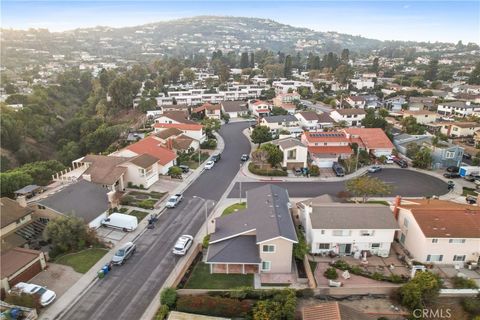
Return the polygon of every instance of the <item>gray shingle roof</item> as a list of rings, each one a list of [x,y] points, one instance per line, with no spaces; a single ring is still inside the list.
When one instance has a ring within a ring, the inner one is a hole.
[[[271,141],[271,143],[279,146],[283,149],[285,149],[293,147],[298,146],[306,148],[306,146],[298,139],[291,137],[286,137],[288,138],[279,139]]]
[[[256,237],[252,235],[253,236],[240,236],[216,243],[210,244],[208,248],[207,257],[207,262],[218,263],[260,263],[259,251],[256,242]]]
[[[298,122],[298,119],[294,116],[290,114],[286,115],[281,115],[265,117],[263,119],[268,123],[288,122]]]
[[[57,192],[50,195],[46,198],[37,202],[44,206],[66,215],[69,214],[83,219],[87,223],[92,221],[109,208],[109,204],[107,194],[107,190],[96,184],[85,180],[81,180],[72,184]]]
[[[372,204],[351,204],[331,203],[329,204],[313,206],[310,216],[313,229],[399,229],[398,225],[393,216],[392,210],[387,206]]]
[[[247,192],[247,209],[239,211],[233,214],[216,219],[216,225],[215,232],[211,236],[211,243],[234,237],[251,230],[255,230],[257,243],[278,237],[282,237],[297,242],[297,237],[288,205],[289,201],[289,197],[286,190],[275,185],[264,185]]]
[[[226,112],[240,112],[247,111],[248,109],[246,105],[247,105],[247,103],[243,101],[222,101],[221,104]]]

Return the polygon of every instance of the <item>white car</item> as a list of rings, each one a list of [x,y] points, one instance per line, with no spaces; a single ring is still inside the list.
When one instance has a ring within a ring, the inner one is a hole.
[[[388,156],[387,157],[385,161],[385,164],[392,164],[394,163],[393,159],[396,157],[392,155],[390,155]]]
[[[212,169],[215,163],[214,161],[207,161],[205,165],[205,169],[208,170]]]
[[[184,235],[180,236],[175,245],[172,252],[177,255],[185,255],[186,253],[193,243],[193,237],[190,235]]]
[[[171,196],[167,202],[166,205],[167,208],[175,208],[183,199],[183,195],[181,194],[176,194],[172,196]]]
[[[40,296],[40,304],[44,307],[48,305],[54,301],[56,297],[56,296],[55,292],[44,287],[34,284],[22,282],[18,282],[10,291],[11,293],[15,293],[16,291],[21,292],[28,294],[36,294]]]

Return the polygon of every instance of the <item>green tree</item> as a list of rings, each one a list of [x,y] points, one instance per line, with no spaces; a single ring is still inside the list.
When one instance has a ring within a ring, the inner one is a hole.
[[[282,115],[287,115],[288,113],[288,111],[280,107],[273,107],[271,111],[271,115],[273,116]]]
[[[275,167],[283,161],[283,153],[279,148],[279,147],[271,143],[267,143],[260,146],[260,149],[266,151],[268,155],[267,162],[273,167]]]
[[[201,123],[204,126],[207,137],[212,138],[213,138],[213,132],[216,132],[220,130],[221,124],[220,120],[211,118],[204,118]]]
[[[284,72],[283,76],[288,79],[289,78],[291,78],[292,74],[292,57],[289,55],[287,55],[285,59],[284,68]]]
[[[133,90],[133,83],[125,76],[119,76],[113,80],[108,89],[109,96],[111,97],[111,101],[114,107],[123,109],[128,108],[132,106],[133,97],[137,92]]]
[[[63,146],[58,153],[58,158],[63,164],[68,166],[71,165],[72,161],[81,157],[81,151],[80,147],[77,142],[73,141],[70,141],[64,145]]]
[[[267,142],[272,140],[272,135],[269,128],[266,126],[260,126],[260,125],[255,127],[251,134],[251,138],[252,142],[259,145],[259,147],[262,143]]]
[[[347,65],[340,65],[335,71],[335,76],[336,80],[342,84],[346,84],[351,77],[353,76],[353,72],[349,66]]]
[[[240,68],[243,69],[248,68],[249,66],[249,61],[248,52],[243,52],[241,53],[240,64]]]
[[[379,58],[377,57],[375,57],[372,63],[372,65],[370,69],[368,70],[377,74],[379,70]]]
[[[177,293],[175,288],[169,287],[168,288],[164,288],[161,292],[160,298],[161,304],[168,306],[172,310],[175,306],[177,298]]]
[[[295,320],[296,300],[295,290],[290,289],[285,289],[274,295],[271,299],[266,300],[262,300],[258,301],[253,310],[253,319],[256,320]]]
[[[480,85],[480,62],[479,60],[476,64],[474,69],[470,74],[468,81],[469,84],[478,85]]]
[[[411,142],[413,143],[409,143],[406,148],[406,156],[411,159],[413,159],[420,150],[421,148],[418,144]]]
[[[183,172],[181,168],[177,166],[171,166],[168,171],[168,175],[172,177],[173,178],[181,178]]]
[[[426,71],[425,69],[424,79],[427,80],[433,81],[436,80],[438,71],[438,59],[431,59],[428,65]]]
[[[404,131],[409,134],[415,135],[419,135],[424,134],[426,130],[425,126],[418,124],[416,119],[412,116],[407,116],[409,117],[405,117],[401,120],[401,124],[402,126]]]
[[[25,186],[33,183],[33,178],[28,174],[24,172],[20,171],[9,171],[0,173],[0,182],[1,192],[2,196],[13,196],[13,192]]]
[[[192,83],[195,79],[195,73],[192,69],[188,68],[184,68],[182,71],[183,77],[188,83]]]
[[[365,117],[361,122],[364,127],[369,128],[380,128],[384,129],[386,128],[388,123],[387,122],[382,116],[376,116],[374,110],[370,109],[368,109]]]
[[[433,161],[433,158],[431,154],[431,150],[427,147],[422,147],[415,155],[412,160],[413,166],[419,168],[424,169],[430,169]]]
[[[382,108],[380,109],[379,109],[378,113],[381,117],[385,118],[389,116],[389,111],[387,109],[383,108]]]
[[[392,186],[387,184],[381,180],[377,178],[368,176],[363,176],[346,181],[346,186],[346,190],[356,197],[362,197],[363,203],[367,202],[368,198],[372,196],[381,196],[390,194],[392,190]]]
[[[251,52],[250,55],[249,64],[249,68],[255,68],[255,56],[254,52]]]
[[[402,305],[406,306],[411,310],[424,308],[428,302],[432,302],[438,295],[441,285],[439,276],[433,273],[425,271],[426,272],[416,272],[414,278],[400,288],[399,291],[400,296]]]
[[[348,64],[349,60],[349,53],[350,55],[349,49],[343,49],[341,53],[341,59],[342,63],[347,64]]]

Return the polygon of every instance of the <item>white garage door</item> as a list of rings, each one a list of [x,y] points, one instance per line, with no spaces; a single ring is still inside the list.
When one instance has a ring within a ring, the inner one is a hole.
[[[325,159],[321,159],[323,160],[316,160],[315,163],[319,168],[332,168],[334,160]]]

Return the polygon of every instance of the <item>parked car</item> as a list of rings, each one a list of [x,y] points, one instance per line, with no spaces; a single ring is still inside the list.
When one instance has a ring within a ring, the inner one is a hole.
[[[477,197],[472,195],[468,195],[466,198],[466,202],[469,204],[476,204],[477,202]]]
[[[116,252],[111,261],[113,265],[122,265],[135,253],[136,249],[136,245],[132,242],[127,242]]]
[[[387,156],[387,157],[385,161],[385,164],[392,164],[394,163],[393,159],[396,158],[392,155],[391,155]]]
[[[177,255],[185,255],[186,253],[193,243],[193,237],[190,235],[184,235],[180,236],[175,245],[172,252]]]
[[[304,173],[303,172],[302,168],[296,168],[292,171],[294,171],[295,176],[300,176]]]
[[[166,205],[167,208],[175,208],[183,199],[183,195],[179,193],[180,194],[176,194],[170,197],[167,202]]]
[[[467,153],[464,153],[463,156],[463,158],[469,160],[467,159],[472,159],[472,155]]]
[[[216,162],[209,160],[211,161],[207,161],[205,165],[205,169],[208,170],[212,169],[215,163]]]
[[[215,163],[219,161],[221,158],[221,154],[219,153],[217,154],[216,154],[211,157],[211,160],[215,162]]]
[[[183,173],[188,173],[190,169],[187,165],[179,165],[179,168],[181,168]]]
[[[449,172],[459,172],[460,168],[456,166],[450,166],[446,168],[446,171]]]
[[[480,180],[480,175],[476,174],[472,174],[464,176],[464,178],[466,181],[473,182],[476,180]]]
[[[381,171],[383,169],[379,166],[375,165],[373,167],[372,165],[369,169],[368,167],[368,172],[373,173]]]
[[[332,170],[333,170],[337,177],[341,177],[345,176],[345,170],[338,162],[334,162],[332,166]]]
[[[249,155],[247,154],[242,154],[241,158],[240,159],[240,160],[245,162],[249,160]]]
[[[460,178],[460,174],[455,172],[448,172],[446,173],[445,173],[442,175],[446,178],[452,178],[450,179]]]
[[[396,157],[393,160],[396,164],[402,168],[407,168],[408,166],[408,164],[406,160]]]
[[[56,297],[56,293],[54,291],[50,290],[45,287],[31,283],[19,282],[8,292],[12,294],[18,293],[35,294],[40,296],[40,304],[44,307],[50,304],[54,301]]]

